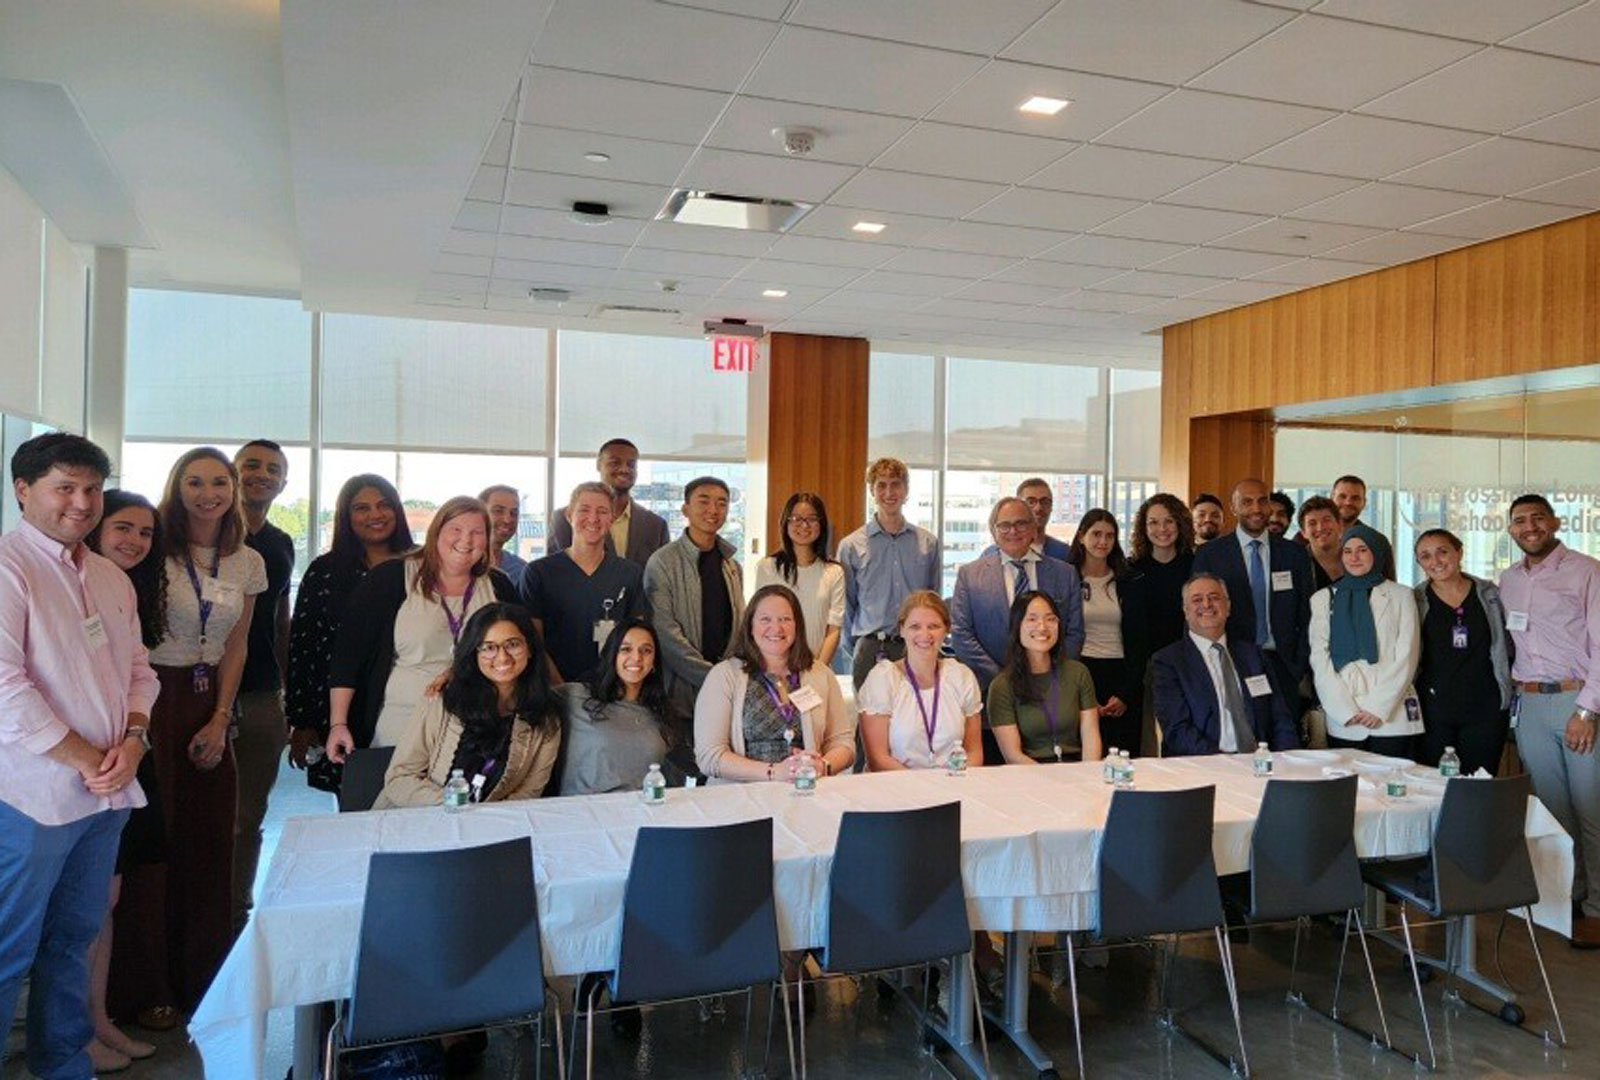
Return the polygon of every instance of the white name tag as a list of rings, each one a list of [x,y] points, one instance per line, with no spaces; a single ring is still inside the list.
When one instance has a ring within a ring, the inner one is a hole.
[[[790,693],[789,702],[799,710],[805,712],[818,707],[823,703],[821,697],[815,689],[809,686],[802,686]]]
[[[1246,676],[1245,682],[1246,686],[1252,697],[1259,697],[1271,695],[1272,689],[1268,677],[1264,674]]]
[[[1506,627],[1512,631],[1526,631],[1529,626],[1529,617],[1527,612],[1511,611],[1507,613]]]
[[[1272,571],[1271,578],[1273,591],[1291,591],[1294,587],[1292,571]]]
[[[204,577],[201,580],[201,600],[208,602],[229,605],[237,604],[241,595],[240,586],[236,583],[216,578]]]
[[[593,638],[597,647],[603,648],[614,630],[616,624],[614,620],[605,619],[595,621]]]
[[[98,612],[82,620],[82,626],[91,649],[98,649],[108,644],[108,638],[102,617]]]

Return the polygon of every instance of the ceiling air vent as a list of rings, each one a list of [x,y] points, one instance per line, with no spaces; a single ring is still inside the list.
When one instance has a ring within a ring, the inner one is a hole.
[[[656,220],[672,220],[678,223],[777,233],[786,232],[812,208],[812,204],[778,199],[717,193],[687,189],[675,189]]]
[[[572,298],[572,293],[570,289],[562,287],[535,286],[528,289],[528,299],[535,301],[554,303],[564,303]]]

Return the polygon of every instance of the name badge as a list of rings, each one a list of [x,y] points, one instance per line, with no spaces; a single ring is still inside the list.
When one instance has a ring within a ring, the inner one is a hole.
[[[1507,613],[1506,624],[1509,631],[1526,631],[1529,627],[1529,617],[1527,612],[1511,611]]]
[[[789,702],[802,713],[818,707],[823,703],[821,697],[815,689],[809,686],[801,686],[789,694]]]
[[[595,620],[593,638],[596,646],[603,649],[605,645],[615,628],[615,621],[608,619]]]
[[[1272,571],[1271,578],[1273,591],[1292,591],[1294,587],[1292,571]]]
[[[202,577],[201,582],[201,600],[208,602],[229,605],[237,603],[241,594],[240,586],[233,582],[211,577]]]
[[[82,626],[91,649],[98,649],[108,645],[108,638],[102,617],[98,612],[82,620]]]
[[[1465,625],[1457,624],[1452,629],[1452,646],[1456,649],[1466,649],[1468,646],[1468,631]]]
[[[1246,688],[1253,697],[1261,697],[1271,695],[1272,689],[1268,678],[1264,673],[1245,677]]]
[[[1423,720],[1419,698],[1412,692],[1407,694],[1403,700],[1405,712],[1409,722],[1420,724]]]

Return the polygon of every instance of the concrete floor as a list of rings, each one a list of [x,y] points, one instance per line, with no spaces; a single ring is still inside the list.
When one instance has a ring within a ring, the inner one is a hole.
[[[1462,1077],[1600,1077],[1600,1010],[1593,987],[1600,972],[1600,953],[1575,952],[1563,939],[1539,932],[1568,1037],[1567,1049],[1548,1046],[1527,1031],[1543,1032],[1550,1020],[1521,921],[1508,919],[1497,951],[1498,918],[1479,921],[1480,967],[1493,977],[1500,971],[1519,992],[1528,1016],[1523,1032],[1470,1007],[1440,1007],[1441,981],[1424,984],[1440,1058],[1439,1075]],[[1261,1077],[1323,1078],[1407,1077],[1418,1071],[1408,1059],[1370,1048],[1363,1039],[1285,1001],[1292,935],[1288,929],[1254,930],[1251,943],[1234,945],[1251,1071]],[[1107,968],[1078,970],[1086,1059],[1095,1077],[1225,1077],[1228,1070],[1155,1022],[1159,953],[1134,948],[1113,950]],[[914,1014],[901,1000],[881,1001],[872,981],[834,980],[825,985],[817,1013],[808,1023],[809,1074],[817,1078],[918,1078],[965,1072],[947,1052],[936,1060],[920,1051]],[[613,1035],[603,1017],[596,1025],[596,1077],[687,1078],[739,1075],[744,998],[727,998],[725,1014],[705,1016],[693,1003],[646,1011],[642,1036],[632,1042]],[[1210,938],[1187,941],[1174,971],[1174,999],[1190,1027],[1224,1050],[1232,1045],[1232,1029],[1221,974]],[[1075,1074],[1070,1004],[1065,987],[1053,987],[1048,958],[1035,976],[1030,1025],[1033,1035],[1053,1055],[1062,1076]],[[1399,953],[1379,945],[1373,954],[1395,1044],[1424,1049],[1410,983]],[[147,1037],[161,1048],[156,1057],[121,1074],[132,1080],[176,1080],[203,1076],[198,1056],[181,1031]],[[1303,939],[1300,988],[1313,1000],[1327,1004],[1339,939],[1323,927]],[[303,775],[285,769],[273,794],[264,869],[284,817],[328,809],[329,798],[304,787]],[[515,1059],[531,1077],[530,1040],[518,1050],[510,1035],[494,1035],[481,1076],[508,1076]],[[290,1058],[290,1016],[282,1010],[269,1023],[266,1075],[273,1080],[286,1074]],[[1353,1022],[1375,1028],[1376,1013],[1354,956],[1346,974],[1344,1005]],[[1033,1077],[1036,1071],[1006,1040],[991,1039],[993,1074],[998,1077]],[[765,1010],[757,1003],[752,1064],[759,1067]],[[779,1019],[770,1076],[785,1072]],[[10,1059],[0,1071],[0,1080],[24,1080],[21,1061]],[[1437,950],[1441,935],[1427,937]]]

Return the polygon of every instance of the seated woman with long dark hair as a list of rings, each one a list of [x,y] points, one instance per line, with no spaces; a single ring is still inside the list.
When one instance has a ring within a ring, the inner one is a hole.
[[[663,764],[672,744],[664,679],[658,663],[659,643],[650,619],[636,615],[617,624],[602,648],[599,665],[589,683],[567,682],[555,690],[563,712],[563,757],[559,793],[566,796],[639,789],[651,764]]]
[[[1059,609],[1054,599],[1044,592],[1026,591],[1018,594],[1011,607],[1007,662],[990,686],[987,703],[988,719],[1005,764],[1027,764],[1102,759],[1104,752],[1099,731],[1099,714],[1094,684],[1086,666],[1067,656]]]
[[[549,683],[543,647],[528,611],[516,604],[498,602],[485,605],[469,618],[454,649],[450,681],[437,696],[420,696],[411,722],[396,749],[374,809],[439,804],[453,771],[460,770],[470,785],[470,800],[476,802],[537,798],[550,779],[560,742],[560,724],[555,697]]]

